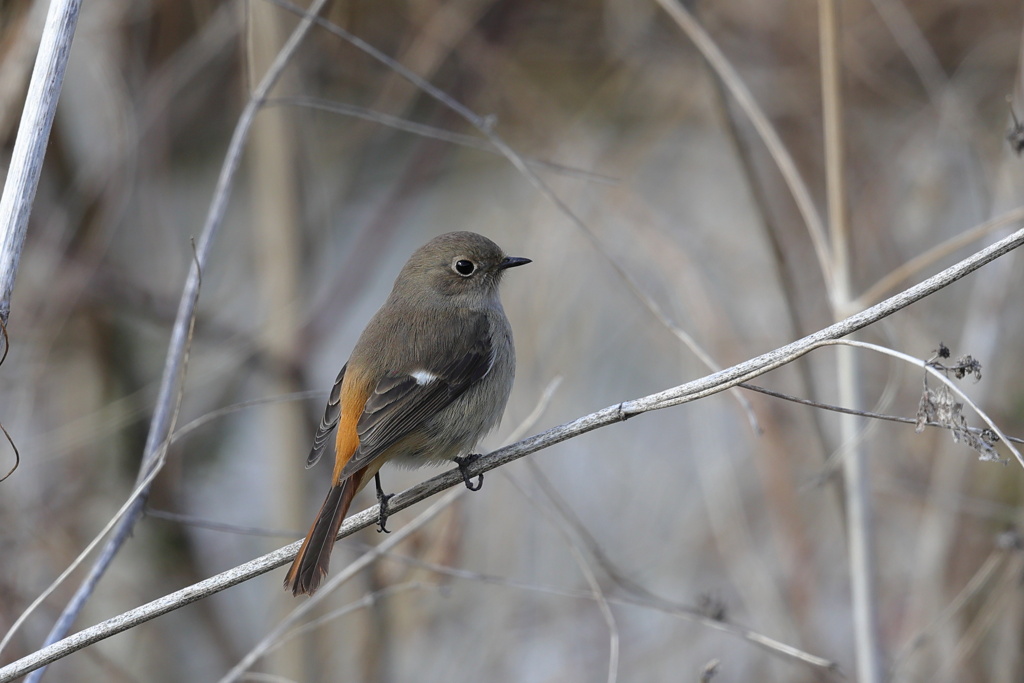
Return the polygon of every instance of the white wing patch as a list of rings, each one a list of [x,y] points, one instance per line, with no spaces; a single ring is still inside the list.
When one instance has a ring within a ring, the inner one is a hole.
[[[409,374],[416,380],[417,384],[423,386],[439,379],[439,376],[425,370],[415,370]]]

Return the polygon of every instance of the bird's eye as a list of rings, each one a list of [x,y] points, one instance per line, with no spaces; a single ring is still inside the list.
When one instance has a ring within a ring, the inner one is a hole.
[[[463,277],[469,277],[475,272],[476,266],[472,261],[465,259],[459,259],[453,264],[453,268],[456,273]]]

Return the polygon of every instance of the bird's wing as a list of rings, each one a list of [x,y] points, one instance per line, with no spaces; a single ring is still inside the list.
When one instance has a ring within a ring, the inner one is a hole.
[[[489,325],[486,317],[480,316],[474,323],[466,326],[464,336],[457,342],[455,353],[448,352],[445,359],[423,359],[402,372],[387,375],[377,383],[367,400],[357,424],[359,447],[341,472],[343,478],[365,466],[423,423],[455,400],[490,371],[494,361]]]
[[[341,414],[340,395],[347,364],[340,371],[334,384],[321,422],[314,437],[312,448],[307,458],[306,467],[311,467],[316,464],[323,454],[331,434],[338,424]]]

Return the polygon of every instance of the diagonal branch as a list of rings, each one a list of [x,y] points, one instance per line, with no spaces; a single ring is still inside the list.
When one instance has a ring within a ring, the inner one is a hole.
[[[876,305],[804,338],[722,371],[654,394],[613,405],[497,450],[478,459],[467,468],[469,476],[475,476],[561,442],[646,412],[677,405],[715,394],[786,364],[825,344],[878,321],[940,290],[1024,243],[1024,228],[926,280]],[[94,643],[282,566],[292,561],[302,542],[297,542],[83,630],[0,669],[0,683],[5,683]],[[393,513],[411,506],[445,489],[462,484],[463,478],[458,470],[453,469],[410,488],[391,499],[389,506]],[[379,511],[374,506],[348,518],[339,533],[339,538],[376,523]]]

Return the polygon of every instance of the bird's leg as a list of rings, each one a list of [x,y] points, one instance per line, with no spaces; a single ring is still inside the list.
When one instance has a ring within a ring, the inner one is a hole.
[[[378,471],[375,475],[376,493],[379,506],[379,525],[378,532],[391,533],[386,528],[386,523],[389,516],[388,509],[388,501],[396,494],[385,494],[383,491]]]
[[[457,457],[453,459],[457,465],[464,482],[467,488],[472,491],[478,491],[482,488],[483,474],[478,475],[477,481],[475,486],[471,483],[471,479],[467,471],[469,466],[482,456],[479,454],[469,454],[462,457]]]

